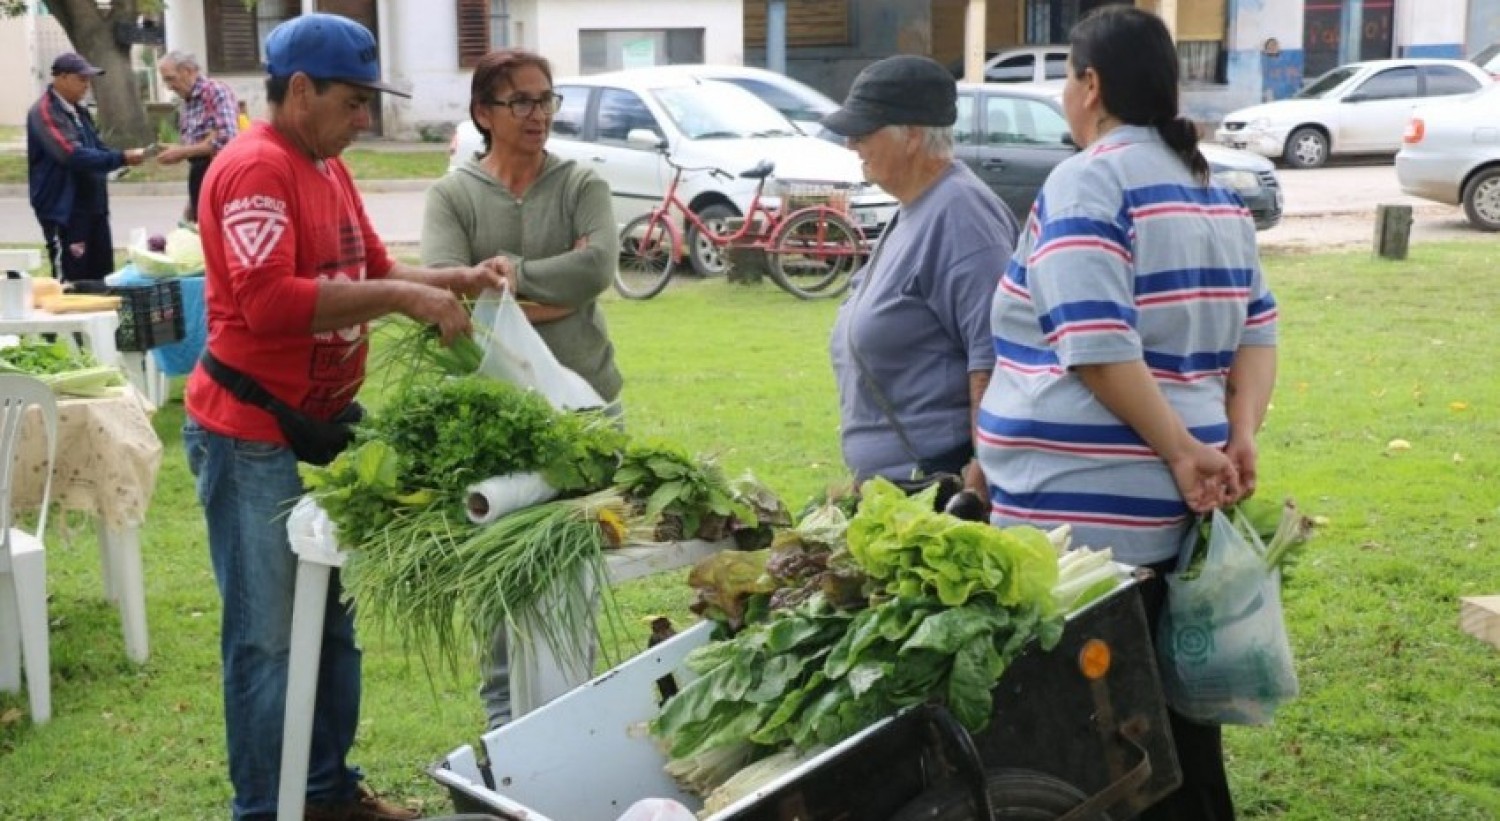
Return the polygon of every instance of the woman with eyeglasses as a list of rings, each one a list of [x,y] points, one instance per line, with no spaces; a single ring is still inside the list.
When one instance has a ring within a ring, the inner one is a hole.
[[[527,317],[561,363],[580,374],[613,408],[623,385],[597,297],[611,286],[618,255],[618,236],[607,183],[591,170],[547,152],[546,145],[553,117],[563,100],[553,89],[551,67],[544,57],[521,49],[503,49],[486,54],[476,66],[471,83],[470,116],[484,140],[485,151],[467,159],[435,184],[427,194],[421,243],[422,262],[431,267],[467,266],[496,257]],[[498,630],[481,690],[491,728],[509,720],[511,714],[504,631]]]

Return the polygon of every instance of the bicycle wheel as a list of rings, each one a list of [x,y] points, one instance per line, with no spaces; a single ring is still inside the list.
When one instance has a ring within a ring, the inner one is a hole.
[[[862,233],[838,212],[823,207],[813,207],[794,213],[776,232],[768,252],[772,277],[783,289],[802,299],[830,298],[840,295],[848,288],[850,276],[859,265],[862,255]]]
[[[647,299],[655,296],[665,288],[672,275],[676,259],[676,251],[679,245],[676,228],[664,214],[649,213],[631,220],[620,233],[620,256],[614,279],[616,290],[627,299]]]

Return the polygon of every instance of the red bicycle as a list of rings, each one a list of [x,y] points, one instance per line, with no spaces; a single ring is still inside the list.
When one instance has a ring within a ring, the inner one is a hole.
[[[758,181],[748,212],[737,224],[729,220],[705,221],[676,195],[684,172],[705,172],[730,180],[730,173],[716,167],[688,168],[677,164],[663,151],[663,156],[675,172],[660,204],[626,224],[621,234],[621,256],[614,281],[618,293],[629,299],[648,299],[664,290],[676,267],[683,239],[677,215],[691,227],[691,235],[720,249],[752,249],[764,252],[772,279],[782,288],[804,300],[838,296],[848,288],[850,275],[857,269],[866,251],[866,241],[860,229],[846,216],[835,194],[827,200],[798,208],[786,208],[791,196],[783,196],[779,205],[768,205],[761,196],[775,164],[764,160],[738,176]]]

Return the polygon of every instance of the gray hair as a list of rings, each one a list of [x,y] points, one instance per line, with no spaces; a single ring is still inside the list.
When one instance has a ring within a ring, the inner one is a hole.
[[[176,66],[188,69],[192,71],[199,71],[201,67],[195,55],[189,52],[174,50],[164,55],[158,62],[159,65],[163,63],[170,63]]]
[[[920,132],[923,138],[922,149],[927,155],[935,159],[952,160],[954,148],[953,126],[892,125],[887,127],[896,131],[897,138],[904,139],[912,131]]]

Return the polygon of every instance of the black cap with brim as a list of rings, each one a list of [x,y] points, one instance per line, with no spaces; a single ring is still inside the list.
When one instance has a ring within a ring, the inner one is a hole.
[[[842,107],[820,119],[820,124],[837,134],[848,137],[862,137],[888,125],[910,125],[936,127],[952,126],[957,119],[956,84],[951,74],[933,59],[915,55],[898,55],[870,64],[857,76]]]
[[[871,110],[867,106],[846,104],[845,106],[820,118],[820,124],[835,134],[846,137],[859,137],[867,135],[890,123],[879,115],[878,111]]]
[[[51,66],[51,72],[53,76],[64,74],[73,74],[87,77],[91,77],[105,74],[105,70],[93,65],[80,55],[72,52],[68,52],[57,56]]]

